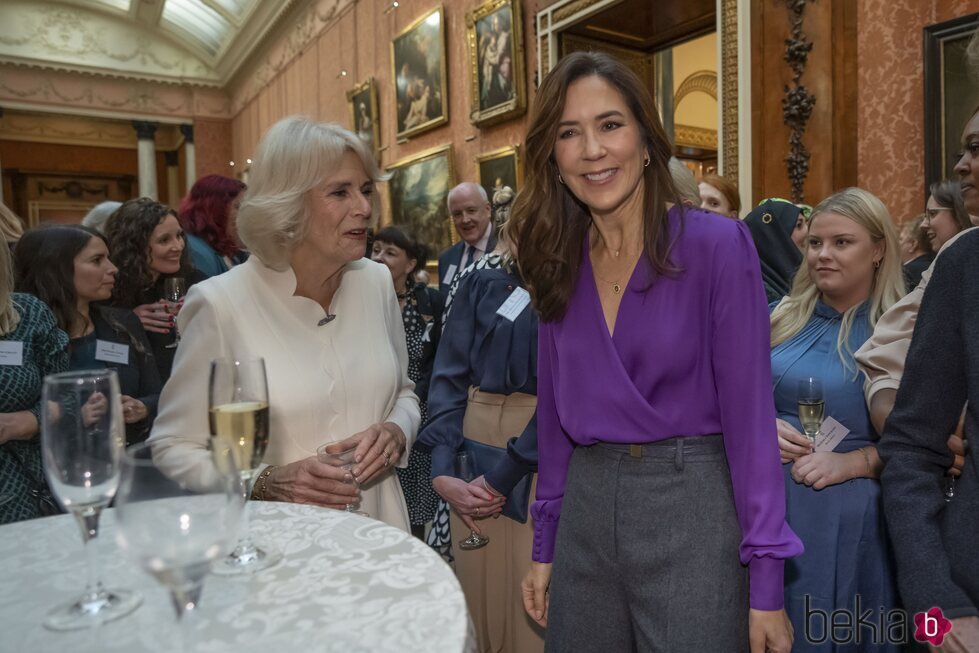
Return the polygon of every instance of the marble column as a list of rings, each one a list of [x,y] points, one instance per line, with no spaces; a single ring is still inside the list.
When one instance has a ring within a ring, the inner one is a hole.
[[[133,126],[137,133],[138,143],[138,160],[139,196],[150,198],[154,200],[158,200],[158,190],[156,172],[156,157],[154,136],[159,123],[142,121],[133,121]]]
[[[167,180],[168,198],[167,202],[172,208],[177,209],[181,195],[179,187],[179,173],[178,166],[179,160],[178,151],[169,151],[164,153],[167,169]]]
[[[194,140],[194,132],[193,125],[180,125],[180,130],[184,138],[186,181],[186,192],[190,193],[190,190],[197,179]]]

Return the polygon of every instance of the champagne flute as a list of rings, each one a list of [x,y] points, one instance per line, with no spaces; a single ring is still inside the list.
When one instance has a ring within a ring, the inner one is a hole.
[[[130,559],[169,589],[178,622],[178,645],[182,651],[187,643],[185,635],[186,613],[193,611],[199,603],[204,580],[213,562],[228,553],[233,547],[244,504],[240,490],[241,480],[230,449],[226,447],[213,448],[209,467],[191,483],[168,478],[153,464],[152,443],[141,443],[127,449],[121,458],[121,478],[116,500],[116,539],[119,546]]]
[[[215,359],[211,364],[209,391],[209,423],[213,448],[223,447],[231,451],[241,478],[241,488],[245,502],[249,498],[254,480],[268,445],[269,431],[269,412],[268,393],[264,358],[240,359]],[[281,558],[281,554],[258,547],[251,540],[248,530],[247,507],[242,518],[240,538],[231,554],[215,564],[215,573],[227,575],[259,571],[277,563]]]
[[[115,495],[119,482],[119,461],[126,437],[116,370],[103,369],[50,375],[45,378],[42,392],[41,441],[44,470],[53,493],[65,509],[73,514],[81,529],[88,560],[88,581],[85,591],[79,598],[50,612],[43,624],[52,630],[69,630],[96,626],[130,613],[140,605],[142,599],[137,592],[105,589],[100,580],[96,547],[100,515]]]
[[[355,454],[357,447],[345,448],[346,444],[337,442],[321,446],[317,450],[318,461],[343,469],[348,472],[345,482],[359,489],[360,485],[352,472],[356,464]],[[347,503],[344,511],[368,517],[368,514],[357,509],[360,501],[356,503]]]
[[[472,458],[470,453],[464,451],[457,453],[455,462],[456,472],[456,476],[467,483],[472,481],[475,477]],[[459,542],[460,549],[465,550],[473,550],[481,548],[487,545],[490,541],[488,537],[477,533],[473,530],[470,530],[470,535]]]
[[[169,277],[164,279],[163,292],[167,313],[175,318],[179,310],[179,304],[183,299],[186,294],[186,283],[184,277]],[[176,348],[180,341],[180,334],[174,318],[174,325],[175,341],[164,348]]]
[[[800,421],[807,436],[814,445],[824,418],[825,405],[821,380],[813,377],[808,377],[798,382],[798,412]]]

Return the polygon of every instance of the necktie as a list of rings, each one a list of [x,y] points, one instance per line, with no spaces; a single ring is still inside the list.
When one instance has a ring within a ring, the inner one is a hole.
[[[468,251],[465,263],[463,269],[467,268],[473,263],[475,255],[475,247],[471,245],[468,245]]]

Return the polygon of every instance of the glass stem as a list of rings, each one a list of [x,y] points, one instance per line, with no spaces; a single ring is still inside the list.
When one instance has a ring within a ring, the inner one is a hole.
[[[176,614],[178,625],[178,651],[184,652],[188,650],[188,644],[190,640],[187,613],[194,611],[199,603],[203,586],[202,582],[195,583],[171,589],[171,598]]]
[[[254,469],[242,473],[242,481],[244,505],[239,523],[239,538],[232,555],[239,557],[250,553],[256,549],[250,535],[249,522],[250,524],[248,505],[250,498],[255,477]]]
[[[85,593],[86,600],[95,600],[103,590],[100,579],[100,574],[96,544],[101,507],[91,507],[81,511],[72,511],[81,528],[88,565],[88,578]]]

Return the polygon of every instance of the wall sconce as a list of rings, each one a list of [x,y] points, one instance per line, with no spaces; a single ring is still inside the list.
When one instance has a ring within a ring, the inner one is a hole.
[[[230,167],[234,167],[235,166],[235,162],[233,160],[229,162]]]
[[[247,165],[251,165],[252,163],[252,159],[249,158],[245,160]]]
[[[387,14],[396,9],[399,7],[399,1],[395,0],[385,9],[383,13]]]
[[[338,79],[344,77],[348,76],[348,72],[344,69],[340,71],[337,76]]]

